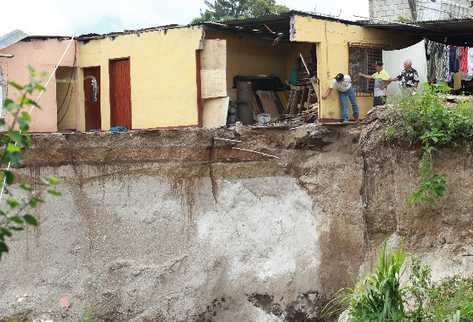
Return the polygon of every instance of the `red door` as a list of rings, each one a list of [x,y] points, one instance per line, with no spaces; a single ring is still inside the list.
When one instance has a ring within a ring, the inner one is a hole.
[[[130,61],[128,57],[124,59],[110,60],[109,66],[110,82],[110,93],[111,115],[111,127],[119,126],[131,129],[132,127],[131,100],[130,70]]]
[[[100,67],[83,68],[84,82],[85,109],[86,127],[86,131],[93,130],[101,130],[100,91]]]

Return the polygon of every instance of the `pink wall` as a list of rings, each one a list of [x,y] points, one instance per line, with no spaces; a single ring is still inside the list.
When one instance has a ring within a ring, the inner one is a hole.
[[[49,74],[53,72],[60,58],[71,41],[69,40],[46,39],[48,40],[39,40],[23,41],[1,50],[0,53],[5,54],[12,54],[16,56],[10,59],[0,58],[0,65],[8,80],[13,80],[21,84],[28,82],[29,76],[27,68],[29,64],[39,71],[43,71]],[[31,130],[33,132],[57,132],[57,126],[56,77],[54,75],[40,101],[38,102],[42,109],[41,110],[35,109],[32,114],[33,120]],[[72,67],[74,63],[75,46],[73,43],[60,66]],[[16,91],[10,86],[7,93],[9,97],[15,96]],[[36,95],[32,98],[36,99]]]

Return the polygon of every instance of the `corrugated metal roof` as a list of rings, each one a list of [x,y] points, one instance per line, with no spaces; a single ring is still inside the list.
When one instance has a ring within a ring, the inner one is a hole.
[[[130,34],[137,34],[145,32],[162,31],[179,28],[185,28],[205,26],[209,26],[213,24],[220,24],[234,27],[237,26],[247,26],[255,24],[261,24],[275,22],[290,21],[290,17],[295,15],[311,17],[315,19],[337,22],[345,24],[357,25],[361,25],[361,22],[346,20],[335,17],[318,14],[292,10],[287,12],[276,15],[270,15],[254,18],[250,18],[213,22],[211,21],[186,25],[178,25],[176,24],[161,26],[132,30],[126,30],[118,32],[114,32],[103,34],[88,34],[79,36],[77,39],[83,41],[106,38],[107,37],[115,37]]]
[[[51,39],[62,40],[69,40],[73,37],[69,36],[65,36],[51,35],[31,35],[22,40],[25,40],[23,41],[34,40],[47,40]]]
[[[108,37],[115,37],[124,35],[137,34],[149,32],[160,31],[166,31],[171,29],[184,28],[188,28],[193,26],[191,25],[184,25],[170,24],[172,25],[167,25],[152,27],[133,30],[127,30],[102,34],[97,34],[93,33],[81,35],[76,38],[81,41],[87,41],[97,39],[102,39]]]
[[[365,23],[365,26],[369,27],[413,33],[417,35],[434,41],[457,46],[468,46],[473,47],[473,19],[457,19],[433,21],[424,21],[406,24],[396,23],[375,23],[371,22]]]
[[[248,25],[262,23],[270,22],[274,22],[286,19],[290,19],[290,17],[295,16],[303,16],[321,20],[337,22],[345,24],[356,25],[360,25],[360,21],[355,21],[343,19],[337,17],[315,13],[306,12],[302,11],[293,10],[275,15],[269,15],[253,18],[236,19],[234,20],[218,21],[221,23],[232,25]]]
[[[0,37],[0,49],[3,49],[8,47],[28,37],[28,35],[20,30],[15,30],[11,32],[4,35]]]

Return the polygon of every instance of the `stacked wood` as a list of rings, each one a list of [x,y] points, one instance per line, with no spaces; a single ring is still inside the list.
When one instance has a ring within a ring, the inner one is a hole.
[[[297,86],[291,85],[289,91],[258,90],[254,90],[250,81],[241,81],[237,82],[238,112],[239,118],[243,124],[247,125],[254,124],[257,120],[259,114],[265,113],[271,115],[271,123],[301,123],[314,122],[317,120],[319,112],[319,102],[320,96],[318,83],[315,78],[306,78],[301,80]]]

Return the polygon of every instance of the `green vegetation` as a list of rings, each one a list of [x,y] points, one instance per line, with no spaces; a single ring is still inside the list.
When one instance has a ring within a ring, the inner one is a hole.
[[[385,242],[380,253],[375,272],[357,284],[355,288],[349,291],[342,298],[341,302],[349,311],[349,322],[398,322],[460,322],[473,321],[473,278],[463,279],[457,277],[445,280],[436,284],[431,281],[431,268],[424,265],[415,256],[407,256],[403,250],[388,250]],[[401,286],[402,268],[409,258],[411,271],[406,286]]]
[[[34,186],[27,182],[21,182],[15,171],[22,166],[23,153],[32,143],[31,136],[28,132],[31,121],[31,116],[29,112],[30,108],[39,108],[38,104],[31,98],[34,94],[46,90],[41,82],[42,74],[37,72],[30,67],[30,82],[24,86],[13,82],[8,83],[19,92],[15,100],[8,98],[3,102],[7,114],[8,124],[1,118],[0,125],[4,130],[0,135],[0,142],[2,149],[0,153],[0,161],[2,168],[0,172],[0,185],[5,185],[0,214],[0,257],[9,251],[7,240],[13,236],[14,232],[22,231],[28,226],[37,226],[38,222],[33,212],[44,200],[41,195],[46,191],[53,196],[58,196],[62,194],[57,190],[58,179],[54,177],[43,178],[40,183],[34,183]]]
[[[399,251],[388,252],[385,243],[378,259],[377,267],[375,273],[358,283],[354,289],[346,296],[345,301],[350,309],[350,321],[356,322],[375,321],[402,321],[406,318],[403,297],[403,291],[400,286],[400,280],[401,270],[406,258],[405,252]]]
[[[248,18],[253,18],[262,16],[278,14],[289,11],[288,7],[276,4],[275,0],[216,0],[212,1],[206,0],[205,3],[207,7],[206,11],[201,11],[201,17],[194,19],[193,23],[199,23],[209,21],[217,21],[217,22],[229,20]]]
[[[401,100],[398,108],[394,108],[382,119],[387,126],[386,137],[388,141],[407,141],[412,145],[420,145],[422,149],[422,156],[420,164],[420,171],[421,181],[418,187],[410,196],[409,201],[414,204],[434,202],[444,196],[447,191],[447,176],[435,170],[434,163],[436,153],[443,147],[450,147],[467,144],[473,139],[473,103],[461,102],[454,107],[447,107],[442,97],[451,90],[444,84],[434,86],[425,85],[422,93],[406,97]]]

